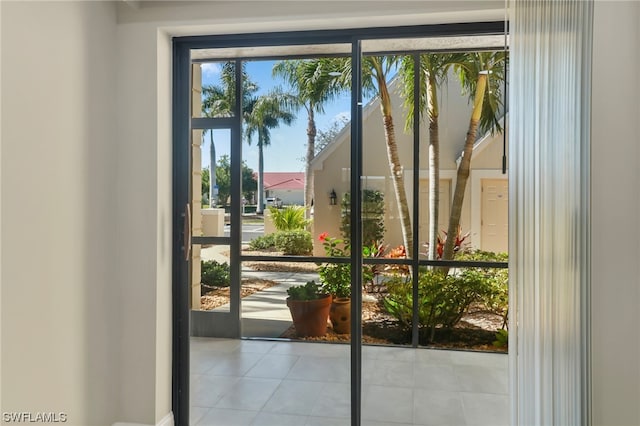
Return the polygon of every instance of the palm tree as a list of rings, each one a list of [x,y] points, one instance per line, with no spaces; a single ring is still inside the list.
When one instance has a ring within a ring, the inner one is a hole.
[[[202,105],[202,112],[205,117],[223,117],[231,115],[231,110],[225,90],[219,86],[213,85],[208,85],[203,87],[203,93],[204,97]],[[216,151],[213,133],[213,129],[205,129],[202,135],[203,141],[207,133],[210,135],[210,149],[209,153],[210,159],[210,165],[209,174],[210,178],[209,195],[209,203],[210,207],[215,207],[216,203],[215,197],[216,177]]]
[[[235,105],[235,62],[225,62],[221,68],[221,76],[222,85],[207,85],[203,87],[202,113],[206,117],[214,118],[219,117],[227,117],[232,116]],[[216,151],[213,133],[213,129],[206,129],[203,133],[203,143],[206,133],[209,133],[210,139],[210,176],[209,199],[210,207],[215,207],[216,202],[215,198],[216,176]],[[257,90],[257,86],[249,79],[243,65],[242,75],[243,75],[242,85],[243,107],[252,95]]]
[[[380,101],[388,162],[396,199],[398,206],[402,237],[404,246],[410,258],[412,254],[413,238],[409,209],[404,182],[403,169],[399,158],[392,113],[392,106],[388,83],[389,78],[398,65],[400,57],[392,56],[363,56],[362,61],[362,85],[363,91],[378,97]],[[349,87],[351,83],[352,65],[350,57],[341,61],[341,73],[340,80],[345,86]]]
[[[281,123],[288,125],[292,123],[295,117],[287,108],[289,101],[287,96],[278,92],[271,92],[270,94],[264,95],[252,99],[246,104],[247,108],[243,110],[245,125],[245,135],[249,144],[251,144],[253,135],[257,133],[257,144],[259,152],[258,173],[258,203],[256,213],[263,213],[264,197],[264,160],[263,149],[271,143],[271,134],[270,130],[279,127]]]
[[[340,62],[335,59],[327,58],[316,58],[307,60],[286,60],[275,63],[273,69],[273,75],[283,77],[293,91],[290,98],[293,102],[292,107],[296,109],[304,108],[307,113],[307,147],[305,164],[304,205],[310,208],[313,197],[314,178],[311,168],[311,163],[315,155],[315,141],[317,132],[315,120],[315,114],[324,112],[324,104],[335,97],[339,92],[345,90],[345,86],[339,84],[334,75],[340,66]],[[311,212],[307,209],[307,215]]]
[[[363,60],[362,73],[362,80],[363,88],[369,90],[373,89],[379,97],[380,101],[388,160],[394,191],[398,205],[403,242],[408,254],[412,256],[413,238],[409,208],[404,182],[403,169],[399,158],[392,112],[392,105],[387,80],[398,63],[399,58],[395,56],[365,56]]]
[[[501,131],[498,114],[502,107],[501,85],[504,81],[504,63],[506,59],[506,52],[472,52],[455,55],[453,68],[457,73],[464,91],[469,94],[473,106],[461,161],[457,170],[457,176],[446,239],[442,259],[449,260],[453,258],[455,242],[459,227],[466,186],[469,176],[474,143],[476,141],[478,129],[484,132],[489,130],[492,132]]]
[[[452,55],[429,53],[419,55],[419,70],[421,74],[419,94],[419,110],[421,115],[426,110],[429,122],[429,214],[430,218],[428,248],[428,258],[432,260],[437,257],[437,247],[439,227],[439,208],[440,178],[439,173],[440,169],[439,144],[439,113],[438,90],[447,79],[447,75],[452,63]],[[402,94],[408,113],[404,129],[409,130],[413,127],[414,113],[414,56],[401,57],[400,68],[400,77],[402,81]]]

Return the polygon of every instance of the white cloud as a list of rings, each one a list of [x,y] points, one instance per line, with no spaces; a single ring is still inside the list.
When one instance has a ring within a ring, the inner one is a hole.
[[[203,76],[212,77],[219,75],[221,71],[221,65],[218,63],[202,63],[201,65],[201,69]]]

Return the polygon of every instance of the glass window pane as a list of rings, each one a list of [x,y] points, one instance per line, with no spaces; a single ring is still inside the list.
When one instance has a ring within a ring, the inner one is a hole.
[[[193,274],[192,283],[192,299],[193,297],[192,309],[217,312],[230,312],[230,272],[229,259],[230,247],[227,245],[194,245],[194,257],[192,265]],[[196,258],[196,253],[200,259],[199,263]]]
[[[245,61],[244,66],[248,80],[254,82],[256,91],[247,98],[243,119],[243,166],[247,171],[243,186],[247,204],[243,218],[243,242],[247,255],[290,256],[327,256],[321,237],[344,240],[341,201],[350,186],[350,134],[349,130],[350,90],[344,82],[349,80],[350,74],[342,75],[349,58],[323,58],[296,60],[267,60]]]
[[[206,117],[210,118],[233,117],[235,114],[235,62],[231,61],[224,62],[196,62],[192,64],[192,117]],[[251,90],[248,85],[246,90]]]
[[[420,330],[419,344],[428,347],[499,351],[507,351],[506,333],[508,306],[508,268],[482,268],[478,267],[452,268],[448,272],[438,268],[424,268],[419,269],[419,322]],[[505,261],[507,256],[488,253],[476,253],[461,256],[461,260],[498,261]]]
[[[505,51],[461,51],[454,54],[441,52],[421,53],[419,57],[424,83],[419,92],[422,111],[420,130],[420,163],[418,197],[419,217],[418,236],[421,257],[433,259],[455,259],[455,254],[465,250],[507,251],[508,181],[502,169],[508,146],[503,132],[504,114],[504,91]],[[476,89],[483,78],[488,83],[484,92],[480,120],[472,119]],[[453,238],[453,251],[447,255],[444,250],[448,234]],[[464,68],[457,67],[458,62],[466,64]]]
[[[230,190],[231,179],[230,164],[230,131],[226,129],[206,129],[202,130],[193,130],[192,145],[192,195],[193,199],[192,208],[194,236],[220,237],[229,236],[229,230],[231,218],[229,214],[231,201]]]
[[[411,325],[413,309],[411,303],[411,269],[408,265],[394,264],[364,264],[363,269],[363,290],[362,309],[363,343],[379,345],[412,345]],[[367,257],[397,259],[406,259],[405,253],[381,246],[379,251],[375,253],[368,253]]]
[[[402,63],[411,57],[399,55],[388,56],[363,56],[363,78],[365,86],[371,88],[367,93],[371,98],[363,109],[362,137],[363,143],[362,213],[363,245],[384,244],[394,248],[402,246],[411,255],[413,236],[412,172],[413,168],[413,129],[407,125],[407,102],[410,102],[405,89],[405,82],[400,71]]]

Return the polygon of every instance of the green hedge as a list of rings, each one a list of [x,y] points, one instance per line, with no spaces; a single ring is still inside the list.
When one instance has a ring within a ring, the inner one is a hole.
[[[303,230],[293,230],[291,231],[280,231],[274,234],[275,242],[275,247],[280,251],[288,255],[307,255],[312,253],[313,247],[312,237],[310,232]]]
[[[229,266],[226,262],[220,263],[214,260],[208,260],[206,261],[202,261],[201,266],[201,283],[208,286],[212,286],[225,287],[230,285],[230,270]]]
[[[499,268],[464,268],[459,271],[452,270],[448,275],[437,269],[420,268],[418,282],[418,319],[420,328],[429,333],[428,340],[433,340],[436,327],[451,328],[458,324],[471,305],[480,304],[490,311],[503,317],[506,326],[508,307],[508,270]],[[395,274],[385,282],[389,294],[383,301],[386,310],[404,325],[410,327],[412,322],[413,304],[413,294],[411,276]],[[460,257],[455,260],[506,261],[506,254],[499,254],[484,252],[473,252]]]

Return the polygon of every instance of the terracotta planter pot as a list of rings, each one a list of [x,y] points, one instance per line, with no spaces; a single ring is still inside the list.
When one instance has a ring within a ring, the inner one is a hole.
[[[339,334],[350,334],[351,322],[350,323],[351,305],[351,298],[337,298],[332,301],[330,312],[330,317],[333,328],[334,331]]]
[[[286,299],[287,305],[290,310],[298,337],[320,337],[325,335],[327,330],[327,322],[332,299],[331,295],[327,295],[319,299],[306,301]]]

